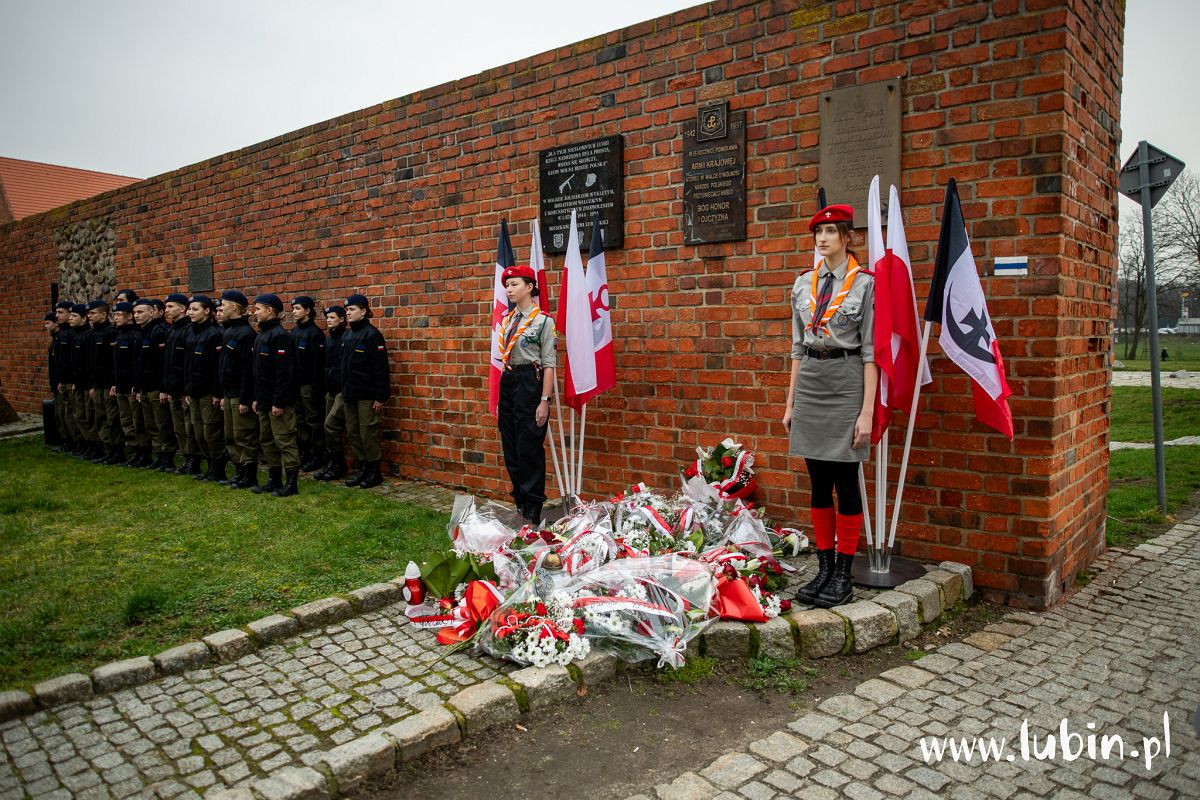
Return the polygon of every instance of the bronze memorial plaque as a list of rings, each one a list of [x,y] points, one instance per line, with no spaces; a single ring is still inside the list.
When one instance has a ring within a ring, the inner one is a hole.
[[[867,223],[866,201],[872,179],[877,173],[880,177],[880,195],[885,220],[890,185],[900,186],[901,134],[901,91],[899,79],[894,79],[823,92],[820,97],[819,162],[819,183],[825,188],[829,203],[848,203],[855,208],[854,227],[865,227]]]
[[[571,213],[575,209],[580,245],[583,251],[589,251],[594,213],[599,215],[605,249],[620,248],[623,243],[623,141],[620,134],[540,151],[539,156],[539,179],[541,232],[544,253],[553,254],[566,252]]]
[[[700,108],[695,121],[684,122],[683,129],[683,227],[685,244],[692,245],[746,239],[746,216],[745,111],[728,112],[726,102]]]

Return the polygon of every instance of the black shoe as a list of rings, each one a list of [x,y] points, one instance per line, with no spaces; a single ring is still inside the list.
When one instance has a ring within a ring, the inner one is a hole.
[[[206,480],[220,484],[223,480],[227,482],[227,476],[226,467],[229,462],[229,457],[226,455],[221,455],[210,460],[210,467]]]
[[[109,455],[99,463],[107,465],[118,465],[123,463],[125,459],[125,450],[124,445],[110,445]]]
[[[358,488],[365,489],[369,489],[382,484],[383,480],[381,472],[381,461],[368,462],[364,472],[364,477],[358,482]]]
[[[854,554],[836,553],[832,574],[828,582],[815,599],[814,604],[821,608],[829,608],[850,602],[853,597],[852,589],[851,570]]]
[[[194,480],[200,481],[202,482],[207,480],[211,469],[213,460],[209,457],[208,462],[208,468],[204,470],[203,465],[204,459],[198,456],[195,460],[195,473],[190,473],[194,475]]]
[[[535,528],[539,528],[541,521],[541,517],[542,503],[530,502],[524,505],[524,511],[523,516],[528,523]]]
[[[826,585],[833,573],[834,559],[834,549],[816,550],[818,565],[818,572],[812,580],[798,589],[796,595],[796,602],[808,605],[813,605],[817,596]]]
[[[360,470],[359,474],[344,482],[344,485],[348,487],[357,487],[367,476],[370,469],[369,462],[363,462],[357,465]]]
[[[251,461],[239,466],[239,478],[230,484],[230,488],[237,489],[252,488],[258,485],[258,463]]]
[[[140,468],[153,469],[157,463],[159,458],[159,454],[154,452],[151,445],[142,447],[142,458],[140,462],[137,466]]]
[[[166,473],[174,473],[176,466],[174,462],[174,453],[162,453],[160,456],[160,461],[156,468],[158,471]]]
[[[343,457],[338,455],[332,457],[327,468],[316,476],[316,480],[327,481],[339,480],[348,473],[348,467]]]
[[[282,467],[268,467],[268,481],[264,484],[253,487],[252,491],[257,494],[272,493],[282,487]]]
[[[300,470],[297,468],[287,470],[287,479],[285,484],[272,492],[272,496],[277,497],[286,497],[298,494],[298,488],[297,484]]]
[[[97,442],[92,442],[89,447],[88,452],[85,458],[89,461],[96,463],[103,461],[106,457],[103,445]]]
[[[194,470],[198,466],[198,462],[195,456],[185,456],[179,467],[175,471],[176,474],[181,475],[186,475],[195,474]]]
[[[328,459],[314,450],[307,459],[303,461],[300,468],[305,472],[310,472],[318,470],[328,466]]]
[[[243,465],[239,464],[234,464],[234,473],[232,477],[227,477],[226,475],[222,474],[217,482],[219,485],[226,486],[231,486],[241,480],[243,468]],[[221,468],[221,473],[225,472],[224,467]]]
[[[141,448],[135,446],[128,458],[123,461],[122,465],[126,467],[136,467],[141,465],[139,463],[142,457]]]

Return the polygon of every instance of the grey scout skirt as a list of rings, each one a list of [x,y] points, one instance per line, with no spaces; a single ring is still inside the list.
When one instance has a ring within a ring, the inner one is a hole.
[[[805,355],[801,360],[795,391],[789,447],[789,455],[834,462],[864,462],[869,458],[870,442],[855,450],[851,447],[855,422],[862,408],[864,387],[862,355],[820,360]]]

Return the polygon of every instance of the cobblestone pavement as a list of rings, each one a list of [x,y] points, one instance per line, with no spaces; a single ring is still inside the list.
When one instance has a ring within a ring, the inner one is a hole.
[[[16,421],[0,425],[0,440],[30,435],[36,433],[40,434],[42,430],[42,419],[40,415],[28,414],[19,414]]]
[[[1110,442],[1110,450],[1141,449],[1154,449],[1154,442]],[[1170,440],[1164,441],[1164,446],[1181,446],[1200,445],[1200,436],[1193,435],[1189,435]]]
[[[432,634],[409,626],[401,603],[272,645],[230,664],[190,672],[0,724],[0,798],[200,797],[212,786],[241,786],[273,769],[287,765],[311,765],[319,753],[440,702],[465,687],[516,668],[508,663],[456,654],[431,667],[447,651],[437,645]]]
[[[852,695],[832,696],[782,730],[636,797],[665,800],[806,798],[957,798],[1149,798],[1200,797],[1200,745],[1191,720],[1200,699],[1200,583],[1194,578],[1200,565],[1200,517],[1128,552],[1111,551],[1098,562],[1092,582],[1056,609],[1039,615],[1017,613],[960,643],[947,644],[911,665],[896,668],[858,686]],[[1008,743],[1001,759],[982,762],[977,750],[968,763],[957,763],[947,754],[941,762],[925,763],[920,737],[1004,737]],[[1031,752],[1043,751],[1050,733],[1058,739],[1066,718],[1071,748],[1084,747],[1082,757],[1068,762],[1058,748],[1056,760],[1023,759],[1019,739],[1023,719],[1037,740]],[[1114,748],[1110,760],[1089,757],[1086,745],[1093,734],[1099,755],[1103,735],[1120,735],[1128,753],[1122,761]],[[1157,737],[1162,750],[1146,769],[1143,737]],[[1164,712],[1170,716],[1170,756],[1165,755]]]

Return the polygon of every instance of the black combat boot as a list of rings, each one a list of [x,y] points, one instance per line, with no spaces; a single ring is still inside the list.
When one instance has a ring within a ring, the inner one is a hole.
[[[796,595],[796,601],[803,604],[814,605],[817,596],[825,587],[833,573],[834,559],[834,552],[833,548],[821,550],[815,550],[818,562],[818,570],[816,576],[809,582],[798,589]]]
[[[357,488],[366,489],[381,485],[383,481],[381,471],[381,461],[368,462],[364,473],[365,477],[360,480]]]
[[[271,494],[275,497],[286,497],[298,494],[298,480],[300,469],[298,468],[287,469],[286,476],[286,482],[280,487],[274,490]]]
[[[854,554],[835,553],[835,558],[832,575],[826,585],[815,598],[814,604],[821,608],[829,608],[847,603],[852,600],[852,590],[851,571]]]
[[[236,489],[253,488],[258,485],[258,462],[251,461],[244,464],[239,467],[239,473],[240,477],[234,482],[230,484],[231,488]]]
[[[252,491],[257,494],[272,493],[282,487],[282,467],[268,467],[268,479],[266,483],[253,487]]]
[[[328,465],[328,460],[319,450],[313,450],[309,455],[307,459],[303,460],[301,464],[301,470],[305,472],[310,472],[318,470]]]
[[[358,474],[346,481],[344,485],[351,487],[356,487],[360,485],[363,480],[367,477],[370,469],[370,462],[364,461],[356,464],[356,466],[360,471]]]
[[[234,473],[232,477],[226,476],[224,468],[222,466],[220,478],[217,482],[219,485],[226,486],[231,486],[241,480],[243,468],[243,465],[239,464],[234,464]]]
[[[123,444],[109,446],[109,455],[99,463],[109,465],[118,465],[123,463],[125,459],[125,448]]]

